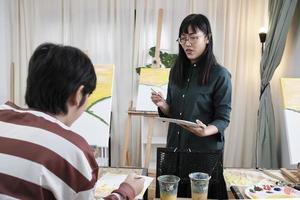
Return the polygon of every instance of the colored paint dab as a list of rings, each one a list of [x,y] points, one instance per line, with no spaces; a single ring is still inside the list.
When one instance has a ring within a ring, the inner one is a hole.
[[[289,195],[293,193],[294,193],[294,189],[290,187],[284,187],[283,192],[284,190],[284,193]]]
[[[254,189],[256,191],[262,191],[263,189],[261,187],[255,186]]]
[[[281,188],[275,187],[274,190],[277,191],[281,191]]]
[[[263,189],[266,190],[271,190],[271,189],[270,185],[263,185]]]

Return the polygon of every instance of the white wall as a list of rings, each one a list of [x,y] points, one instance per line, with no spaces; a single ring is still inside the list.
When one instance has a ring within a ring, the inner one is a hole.
[[[295,12],[288,34],[286,45],[281,63],[278,67],[275,73],[271,82],[272,93],[272,97],[274,108],[275,116],[275,120],[278,138],[278,145],[282,148],[278,148],[279,160],[282,166],[282,167],[291,168],[296,166],[290,166],[288,149],[287,145],[285,128],[283,114],[283,104],[281,88],[280,82],[280,78],[287,77],[292,78],[296,78],[294,77],[300,78],[300,2],[299,0],[296,8]],[[300,128],[299,131],[300,134]]]

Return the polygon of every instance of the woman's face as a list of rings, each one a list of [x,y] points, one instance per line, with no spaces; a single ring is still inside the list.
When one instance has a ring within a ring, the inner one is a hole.
[[[200,30],[197,27],[196,32],[194,32],[190,25],[188,28],[188,33],[182,33],[180,36],[179,41],[182,47],[185,52],[187,57],[191,62],[192,63],[196,63],[204,51],[209,41],[207,36]]]

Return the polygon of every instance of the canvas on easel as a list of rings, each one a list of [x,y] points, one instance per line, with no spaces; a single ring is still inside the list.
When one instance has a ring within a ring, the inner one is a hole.
[[[114,79],[114,65],[110,64],[104,65],[94,65],[97,78],[97,82],[95,91],[89,96],[85,112],[84,112],[72,126],[72,130],[76,132],[85,138],[89,145],[93,146],[95,152],[95,156],[98,163],[102,166],[108,166],[108,145],[110,132],[110,128],[112,105],[113,79]]]
[[[287,138],[289,152],[290,158],[290,164],[296,164],[300,162],[300,153],[299,155],[300,149],[299,143],[300,139],[300,133],[299,129],[300,121],[300,78],[281,78],[282,93],[283,97],[284,107],[284,115],[285,123]]]
[[[170,69],[168,68],[142,68],[140,74],[140,79],[138,89],[138,94],[137,101],[136,110],[141,111],[157,111],[157,107],[151,100],[151,95],[152,89],[163,94],[163,97],[166,98],[168,81]]]

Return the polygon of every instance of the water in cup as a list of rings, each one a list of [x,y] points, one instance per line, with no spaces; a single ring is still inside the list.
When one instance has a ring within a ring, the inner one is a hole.
[[[208,186],[210,178],[210,176],[206,173],[198,172],[194,172],[190,174],[189,175],[189,179],[190,177],[191,184],[192,200],[206,200],[207,198]]]
[[[177,199],[177,195],[178,183],[180,180],[180,178],[174,175],[161,175],[163,176],[159,176],[158,179],[160,191],[160,199],[163,200],[175,200]]]

